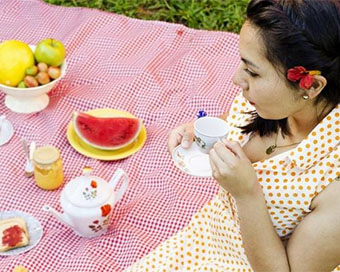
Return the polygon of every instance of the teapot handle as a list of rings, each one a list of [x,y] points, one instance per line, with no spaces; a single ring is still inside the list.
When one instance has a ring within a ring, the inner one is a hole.
[[[115,173],[111,180],[110,179],[109,185],[114,189],[121,177],[123,176],[124,180],[123,179],[123,183],[118,191],[117,193],[116,191],[114,203],[118,202],[126,191],[128,187],[128,177],[124,170],[123,170],[119,168]]]

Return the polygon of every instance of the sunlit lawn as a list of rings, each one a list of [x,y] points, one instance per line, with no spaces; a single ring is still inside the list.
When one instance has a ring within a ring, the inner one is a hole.
[[[65,6],[74,6],[94,8],[125,15],[131,17],[149,20],[157,20],[184,24],[185,25],[192,28],[212,30],[218,30],[229,31],[238,33],[244,20],[246,7],[249,0],[161,0],[157,1],[151,0],[66,0],[43,0],[46,2],[53,4]]]

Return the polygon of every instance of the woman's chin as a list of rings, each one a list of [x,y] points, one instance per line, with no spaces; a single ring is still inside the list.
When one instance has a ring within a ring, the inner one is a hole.
[[[271,120],[281,120],[283,119],[287,117],[282,117],[272,116],[274,115],[264,113],[260,111],[256,110],[256,112],[260,118],[261,117],[262,119]]]

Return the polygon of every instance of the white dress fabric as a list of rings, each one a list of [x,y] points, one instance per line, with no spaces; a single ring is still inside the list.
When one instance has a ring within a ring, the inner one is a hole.
[[[329,113],[297,147],[265,160],[254,163],[253,166],[257,173],[258,181],[262,187],[271,219],[278,234],[282,240],[288,239],[298,224],[311,211],[309,207],[313,199],[317,195],[340,175],[340,158],[339,153],[340,133],[340,106],[338,105]],[[221,188],[218,194],[198,212],[194,215],[188,225],[182,230],[161,244],[146,256],[124,271],[226,271],[252,271],[244,250],[235,201],[231,195]],[[243,126],[249,122],[250,115],[244,113],[255,109],[244,99],[240,93],[232,103],[227,120],[231,128],[228,138],[243,145],[249,140],[249,135],[242,134],[239,126]],[[334,271],[340,271],[339,265]]]

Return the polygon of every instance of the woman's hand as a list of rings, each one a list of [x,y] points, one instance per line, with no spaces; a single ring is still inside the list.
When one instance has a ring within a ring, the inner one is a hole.
[[[225,140],[221,142],[216,143],[209,153],[213,176],[224,189],[233,195],[235,199],[253,195],[257,193],[260,186],[257,180],[256,174],[251,162],[243,151],[239,143]]]
[[[179,126],[171,131],[169,135],[168,142],[168,148],[170,153],[172,153],[173,149],[181,143],[184,148],[188,148],[190,147],[192,143],[194,138],[194,134],[193,123],[187,123]]]

